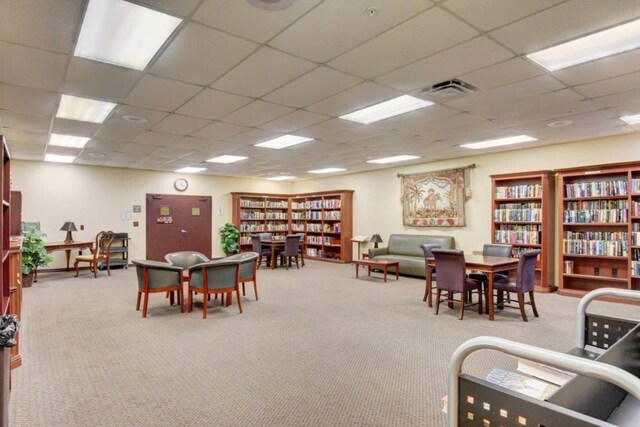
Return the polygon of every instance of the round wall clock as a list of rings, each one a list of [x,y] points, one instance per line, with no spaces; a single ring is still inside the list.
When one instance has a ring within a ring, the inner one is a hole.
[[[187,180],[183,178],[179,178],[174,181],[174,186],[177,191],[185,191],[188,187],[188,182]]]

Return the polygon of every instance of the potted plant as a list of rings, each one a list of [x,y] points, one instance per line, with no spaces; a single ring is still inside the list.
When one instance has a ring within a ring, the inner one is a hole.
[[[46,235],[38,230],[32,229],[23,233],[22,254],[22,267],[23,287],[30,287],[32,284],[34,276],[34,272],[37,268],[46,266],[53,261],[53,256],[46,252],[44,241],[42,238]]]
[[[238,242],[240,236],[240,232],[236,226],[230,223],[226,223],[224,226],[219,229],[219,233],[221,241],[221,245],[223,250],[227,256],[234,254],[239,252],[240,246]]]

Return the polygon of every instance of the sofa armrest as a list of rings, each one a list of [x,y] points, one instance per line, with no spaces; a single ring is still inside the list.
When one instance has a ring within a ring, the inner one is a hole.
[[[385,248],[370,248],[368,252],[369,256],[369,259],[372,259],[377,256],[382,255],[386,255],[390,252],[388,252],[388,247],[383,247]]]

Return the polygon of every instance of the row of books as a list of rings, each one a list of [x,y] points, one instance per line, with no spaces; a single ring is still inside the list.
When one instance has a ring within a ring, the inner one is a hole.
[[[631,190],[632,194],[640,194],[640,179],[635,178],[631,180]]]
[[[494,209],[494,221],[525,221],[540,222],[542,219],[542,209],[538,208],[533,209],[527,208],[522,209]]]
[[[243,220],[258,220],[265,219],[265,214],[263,211],[255,210],[254,211],[248,210],[242,210],[240,214],[240,218]]]
[[[243,236],[239,238],[239,243],[243,245],[247,244],[251,244],[251,237],[250,235],[248,236]],[[284,240],[286,235],[284,234],[273,234],[271,238],[273,239],[271,240]],[[262,230],[260,231],[264,231],[266,230]]]
[[[634,276],[640,276],[640,261],[635,260],[631,262],[631,274]]]
[[[318,233],[322,232],[329,233],[341,233],[341,228],[339,223],[328,224],[330,223],[321,224],[307,223],[306,226],[306,230],[310,232],[314,232]]]
[[[563,239],[563,253],[570,255],[586,255],[609,256],[628,256],[628,246],[626,241],[589,240],[573,240]]]
[[[284,209],[288,208],[288,201],[260,201],[244,199],[240,199],[240,207],[245,208],[261,209],[266,207],[267,208],[275,208]]]
[[[306,201],[304,207],[307,209],[337,209],[341,208],[341,199],[326,199],[324,200],[318,200]]]
[[[571,198],[576,197],[586,197],[609,196],[627,195],[627,180],[609,180],[607,181],[595,181],[578,183],[566,184],[565,187],[566,192],[565,197]]]
[[[291,228],[292,230],[293,231],[297,231],[295,232],[301,231],[305,231],[304,228],[304,224],[299,224],[294,223]]]
[[[624,210],[628,208],[627,200],[585,200],[581,201],[577,201],[567,202],[564,209],[571,210]]]
[[[634,216],[640,216],[640,202],[634,201],[632,201],[631,210],[631,215]]]
[[[329,236],[307,236],[307,243],[311,244],[330,245],[339,245],[340,243],[341,242],[335,240],[333,237]]]
[[[330,220],[341,220],[341,211],[306,211],[305,214],[305,219],[310,220],[323,220],[321,219]]]
[[[292,209],[305,209],[305,202],[296,202],[292,201],[291,204]]]
[[[255,223],[242,223],[240,227],[240,232],[257,232],[280,231],[288,231],[288,224],[269,223],[265,224]]]
[[[623,223],[628,221],[628,209],[604,209],[602,210],[565,210],[563,216],[563,221],[566,223]]]
[[[287,213],[285,212],[267,212],[266,215],[266,219],[270,219],[287,220]]]
[[[619,232],[597,231],[582,231],[578,232],[574,231],[566,231],[564,237],[570,240],[600,240],[625,241],[629,240],[626,232]]]
[[[542,184],[530,184],[528,185],[524,185],[502,186],[496,187],[496,198],[504,199],[507,198],[523,198],[542,197]]]
[[[291,218],[294,220],[304,220],[305,218],[305,213],[303,212],[291,212]]]
[[[631,237],[632,245],[635,246],[640,246],[640,231],[632,231],[631,233]]]
[[[495,243],[518,244],[540,244],[541,240],[541,232],[525,231],[497,230],[496,229],[495,236]]]
[[[266,203],[266,207],[269,208],[274,208],[287,209],[288,207],[288,202],[286,201],[267,201]]]
[[[312,232],[322,232],[323,228],[323,224],[313,223],[310,223],[306,224],[306,230]]]

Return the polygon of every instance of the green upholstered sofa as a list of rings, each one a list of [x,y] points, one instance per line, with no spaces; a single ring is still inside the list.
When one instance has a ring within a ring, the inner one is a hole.
[[[425,244],[438,244],[444,249],[455,249],[455,241],[453,237],[447,236],[421,235],[399,234],[392,234],[389,238],[387,248],[375,248],[369,249],[369,258],[375,260],[380,260],[399,261],[400,273],[408,275],[426,277],[424,256],[420,245]]]

